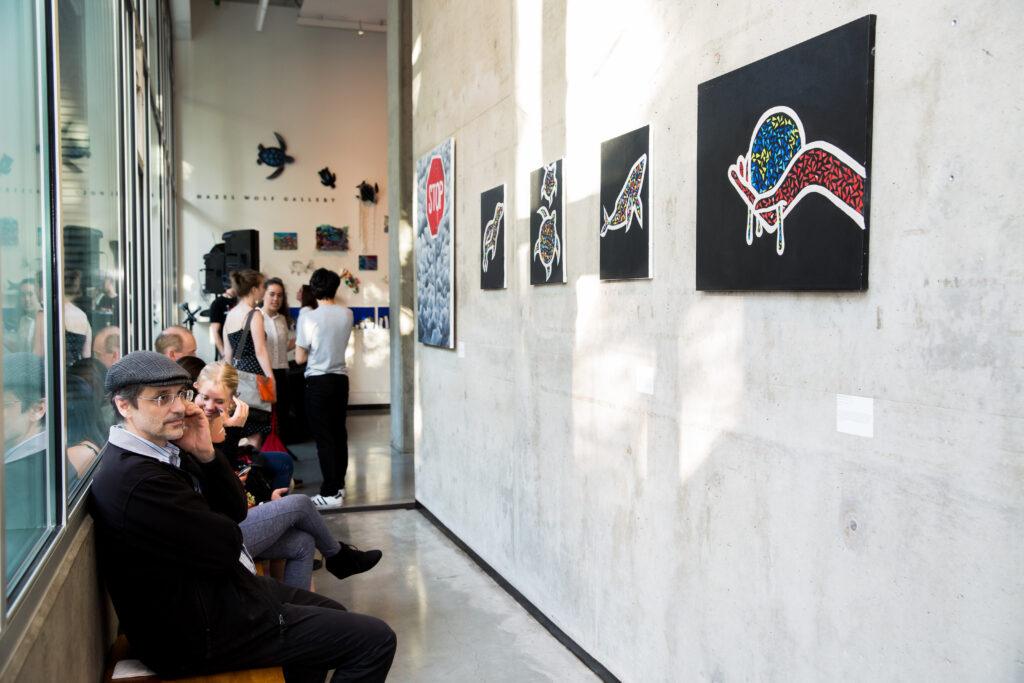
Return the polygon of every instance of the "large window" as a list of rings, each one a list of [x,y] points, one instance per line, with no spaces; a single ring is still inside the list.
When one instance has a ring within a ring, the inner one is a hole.
[[[0,370],[4,387],[2,489],[3,536],[0,540],[0,654],[19,639],[54,564],[82,515],[79,511],[114,417],[102,389],[108,367],[126,351],[147,347],[155,332],[171,321],[175,265],[170,125],[169,9],[167,0],[0,0],[0,92],[4,94],[0,117],[0,307],[2,311]],[[149,31],[138,10],[149,8]]]
[[[4,468],[4,585],[10,597],[58,520],[53,491],[59,473],[50,454],[51,406],[46,389],[52,385],[46,360],[52,353],[48,332],[52,323],[51,287],[47,267],[51,230],[48,207],[48,142],[44,125],[47,108],[40,84],[46,82],[40,73],[41,53],[37,31],[36,8],[29,2],[1,2],[0,15],[0,92],[5,93],[0,134],[0,271],[2,275],[2,344]]]
[[[124,285],[118,257],[121,228],[118,188],[116,20],[114,3],[58,0],[60,98],[58,108],[61,137],[60,210],[63,249],[61,291],[64,361],[67,370],[64,442],[68,464],[66,482],[70,494],[78,489],[95,463],[113,417],[111,407],[105,402],[103,385],[107,368],[120,355],[119,295]]]

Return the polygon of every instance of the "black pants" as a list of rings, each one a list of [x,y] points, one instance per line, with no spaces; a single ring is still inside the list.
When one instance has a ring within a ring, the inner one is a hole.
[[[346,417],[349,392],[349,380],[347,375],[334,374],[306,377],[305,407],[311,431],[317,448],[317,452],[323,479],[320,489],[321,495],[332,496],[345,486],[345,476],[347,472],[348,460]]]
[[[311,592],[291,587],[267,577],[259,577],[270,594],[282,604],[283,623],[280,629],[259,635],[229,652],[220,653],[203,667],[210,672],[277,666],[282,666],[287,683],[323,683],[327,671],[335,669],[330,683],[385,681],[395,653],[396,637],[389,625],[374,617],[349,612],[339,603]]]
[[[275,369],[273,371],[276,388],[276,401],[274,405],[278,422],[279,436],[283,442],[289,443],[290,439],[286,435],[291,435],[293,419],[291,412],[290,399],[287,389],[287,369]]]

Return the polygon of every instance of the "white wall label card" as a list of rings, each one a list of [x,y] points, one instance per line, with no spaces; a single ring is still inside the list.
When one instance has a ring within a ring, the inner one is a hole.
[[[465,358],[465,343],[460,340],[457,344],[457,358]]]
[[[636,388],[637,392],[646,394],[653,395],[654,391],[654,367],[641,366],[637,368],[636,381]]]
[[[869,438],[873,438],[873,398],[841,394],[837,394],[836,411],[836,428],[838,432]]]

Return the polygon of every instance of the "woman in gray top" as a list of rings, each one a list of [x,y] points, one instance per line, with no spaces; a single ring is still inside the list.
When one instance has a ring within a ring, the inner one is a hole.
[[[334,299],[341,280],[338,274],[321,267],[312,274],[309,286],[318,303],[318,307],[301,315],[298,325],[295,351],[297,363],[306,363],[305,378],[305,405],[310,428],[313,434],[323,478],[319,495],[311,497],[314,504],[323,510],[343,506],[345,491],[345,479],[348,463],[346,416],[349,393],[349,380],[345,357],[353,323],[353,315],[351,310]]]

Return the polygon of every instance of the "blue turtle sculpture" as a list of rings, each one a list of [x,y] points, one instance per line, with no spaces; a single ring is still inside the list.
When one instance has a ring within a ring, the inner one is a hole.
[[[261,144],[257,145],[259,149],[258,154],[257,164],[265,164],[277,169],[270,175],[266,179],[275,179],[283,172],[285,164],[294,162],[294,158],[286,154],[286,143],[279,133],[274,133],[280,147],[265,147]]]

